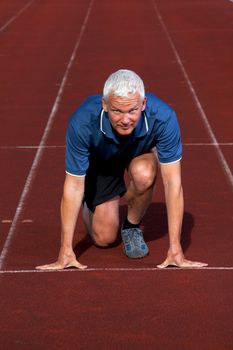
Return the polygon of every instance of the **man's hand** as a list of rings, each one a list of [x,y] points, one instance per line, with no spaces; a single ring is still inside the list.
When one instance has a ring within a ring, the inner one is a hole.
[[[38,266],[37,265],[36,269],[41,270],[56,270],[65,269],[70,267],[74,267],[83,270],[87,268],[87,266],[80,263],[78,261],[73,251],[69,252],[70,253],[65,253],[63,249],[61,248],[58,259],[56,262],[49,264]]]
[[[192,261],[185,259],[183,254],[182,251],[179,252],[175,254],[170,252],[169,251],[166,260],[161,264],[156,266],[161,269],[165,268],[169,266],[173,266],[183,268],[199,268],[208,266],[208,264],[201,262]]]

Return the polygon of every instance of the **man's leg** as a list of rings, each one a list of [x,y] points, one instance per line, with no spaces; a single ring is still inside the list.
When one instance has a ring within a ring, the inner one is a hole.
[[[126,192],[125,196],[128,206],[128,219],[131,223],[136,224],[141,221],[144,215],[146,210],[151,202],[152,197],[157,174],[157,160],[155,154],[152,152],[150,152],[137,157],[132,160],[129,167],[128,171],[130,179],[130,182]]]
[[[125,197],[128,205],[128,215],[122,227],[121,235],[124,243],[124,247],[126,255],[131,258],[141,258],[148,254],[149,250],[143,238],[143,234],[139,227],[141,221],[151,201],[155,184],[157,173],[157,159],[154,153],[150,152],[142,155],[133,159],[130,164],[128,169],[130,181]]]
[[[86,229],[91,236],[93,240],[96,245],[102,247],[106,247],[112,243],[116,240],[119,228],[119,203],[120,197],[118,196],[106,202],[96,206],[94,213],[90,211],[85,202],[83,210],[83,218]]]

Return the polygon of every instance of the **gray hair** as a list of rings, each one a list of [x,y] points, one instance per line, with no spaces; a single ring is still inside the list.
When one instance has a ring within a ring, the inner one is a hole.
[[[141,78],[134,72],[130,70],[124,69],[120,69],[109,76],[104,85],[103,94],[103,98],[107,101],[109,94],[113,94],[113,95],[118,97],[127,98],[129,94],[134,94],[138,92],[143,100],[145,96],[145,91],[144,84]]]

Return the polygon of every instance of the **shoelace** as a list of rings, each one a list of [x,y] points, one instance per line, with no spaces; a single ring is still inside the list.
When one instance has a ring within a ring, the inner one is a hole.
[[[139,229],[134,229],[132,233],[132,239],[134,243],[135,246],[140,248],[141,242],[141,238],[142,236],[141,231],[137,230]]]

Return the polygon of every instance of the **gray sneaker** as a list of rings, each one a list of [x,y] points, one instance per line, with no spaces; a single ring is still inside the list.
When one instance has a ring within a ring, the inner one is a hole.
[[[149,250],[147,245],[144,240],[142,230],[138,228],[131,228],[127,229],[122,229],[121,231],[121,235],[124,245],[124,250],[126,255],[130,258],[141,258],[145,256],[149,253]]]

